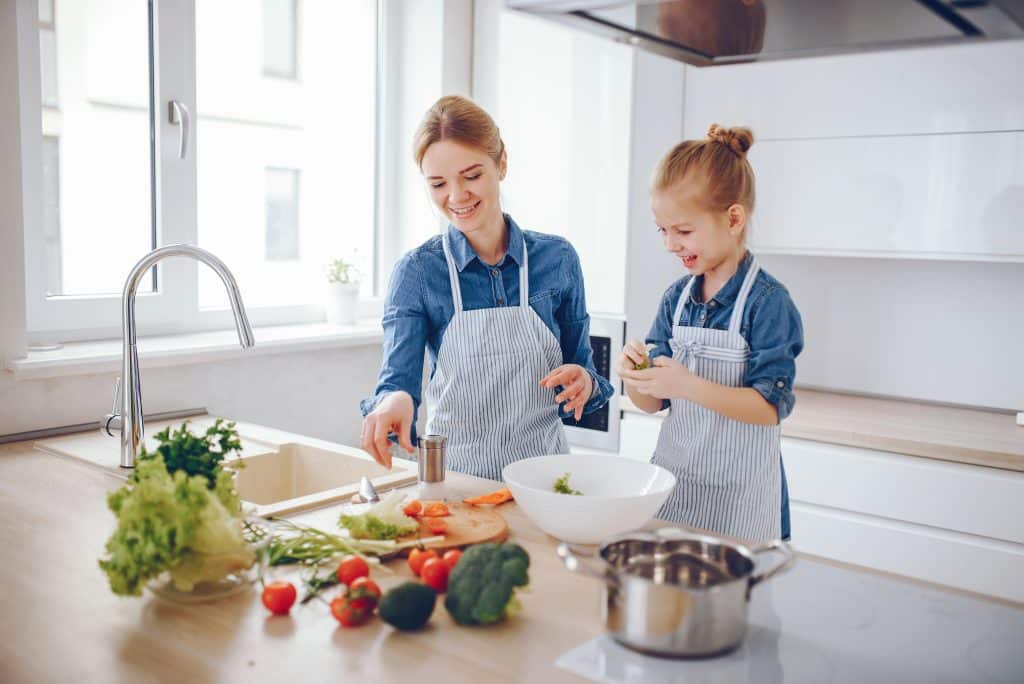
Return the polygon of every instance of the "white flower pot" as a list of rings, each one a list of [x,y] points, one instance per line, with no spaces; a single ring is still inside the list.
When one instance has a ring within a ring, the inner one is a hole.
[[[351,325],[357,321],[358,315],[359,292],[360,288],[359,283],[328,283],[328,287],[326,307],[327,323],[334,325]]]

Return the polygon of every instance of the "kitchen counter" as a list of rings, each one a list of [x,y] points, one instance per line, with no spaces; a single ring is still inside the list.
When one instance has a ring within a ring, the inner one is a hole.
[[[521,597],[523,613],[502,624],[481,629],[455,626],[439,601],[429,627],[422,633],[399,633],[377,620],[361,628],[341,629],[322,603],[294,607],[291,617],[270,617],[253,591],[212,604],[188,607],[166,603],[148,594],[138,599],[114,597],[96,563],[114,523],[103,496],[122,484],[114,475],[72,459],[43,453],[23,442],[0,446],[0,548],[4,549],[0,667],[2,681],[292,681],[346,680],[366,682],[456,681],[581,681],[564,667],[616,682],[652,667],[642,681],[679,681],[711,675],[715,681],[934,681],[938,680],[1011,681],[1024,670],[1024,607],[979,598],[802,556],[793,570],[753,590],[750,633],[743,647],[726,658],[697,661],[657,661],[625,652],[623,669],[598,673],[594,668],[619,662],[602,655],[598,582],[566,571],[554,553],[555,542],[535,528],[511,503],[500,507],[512,530],[511,538],[531,553],[531,587]],[[386,588],[410,576],[403,561],[388,563],[394,575],[375,569],[372,575]],[[449,481],[467,491],[490,491],[494,483],[453,474]]]
[[[865,448],[936,459],[1024,472],[1024,427],[1016,425],[1014,414],[943,406],[913,401],[863,397],[815,390],[798,389],[795,409],[782,423],[782,436]],[[642,413],[626,396],[622,396],[621,406],[624,411]]]

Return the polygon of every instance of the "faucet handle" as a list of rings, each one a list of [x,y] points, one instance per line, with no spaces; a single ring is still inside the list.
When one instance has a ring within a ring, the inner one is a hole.
[[[120,375],[115,382],[114,398],[111,413],[104,416],[103,424],[103,428],[109,436],[116,436],[110,430],[113,421],[115,429],[120,429],[121,425],[120,406],[121,402],[122,382]]]

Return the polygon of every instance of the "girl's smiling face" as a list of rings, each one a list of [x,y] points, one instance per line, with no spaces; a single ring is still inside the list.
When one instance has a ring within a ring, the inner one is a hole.
[[[503,222],[499,199],[499,183],[505,175],[504,160],[501,167],[483,150],[450,140],[442,140],[429,145],[422,159],[421,170],[428,185],[432,200],[451,224],[464,234],[469,234]]]
[[[713,271],[730,259],[734,260],[745,251],[743,244],[743,231],[746,213],[741,205],[733,205],[722,211],[709,210],[700,200],[700,193],[686,189],[687,183],[680,183],[673,187],[651,193],[652,212],[666,249],[679,258],[689,273],[693,275],[700,275]]]

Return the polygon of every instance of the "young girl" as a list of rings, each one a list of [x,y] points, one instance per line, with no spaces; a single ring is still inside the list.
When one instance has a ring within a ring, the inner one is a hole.
[[[678,257],[688,273],[666,290],[645,346],[634,340],[625,346],[617,364],[632,402],[648,413],[670,408],[662,425],[653,461],[677,475],[677,485],[658,517],[725,535],[758,541],[788,536],[788,504],[781,465],[779,422],[794,408],[795,359],[804,346],[800,315],[783,284],[759,268],[756,258],[746,249],[746,232],[755,201],[754,173],[745,156],[754,139],[750,129],[711,126],[706,140],[681,142],[660,161],[652,180],[651,207],[666,249]],[[649,360],[651,367],[638,371]]]

